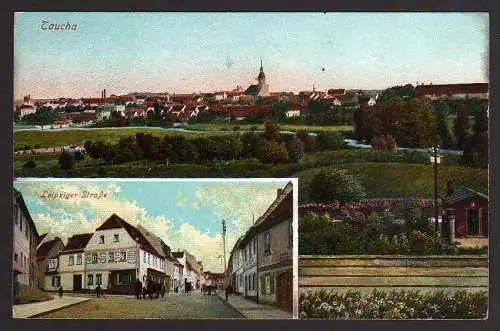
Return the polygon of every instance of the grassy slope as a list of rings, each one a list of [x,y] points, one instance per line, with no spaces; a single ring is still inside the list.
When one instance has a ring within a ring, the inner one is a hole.
[[[260,130],[264,130],[264,124],[238,124],[238,122],[234,122],[230,124],[222,123],[218,124],[214,123],[198,124],[189,124],[185,126],[188,129],[207,131],[224,129],[229,130],[233,130],[234,126],[239,126],[239,130],[248,130],[251,128],[256,126]],[[340,131],[352,131],[354,127],[350,126],[321,126],[298,124],[280,124],[280,129],[284,131],[291,131],[306,130],[310,132],[329,131],[339,132]]]
[[[36,145],[40,145],[40,147],[53,147],[77,144],[82,144],[88,140],[95,141],[102,140],[108,142],[117,142],[121,136],[125,136],[134,135],[139,132],[150,133],[155,136],[162,137],[168,134],[173,135],[183,135],[195,138],[201,135],[215,135],[215,133],[200,133],[190,132],[168,131],[152,128],[122,128],[118,129],[107,129],[59,131],[22,131],[14,132],[14,144],[15,148],[23,147],[28,144],[32,149]],[[225,133],[216,133],[219,135]]]
[[[404,197],[427,198],[433,198],[433,189],[434,185],[433,176],[433,169],[431,165],[408,164],[398,163],[352,163],[332,166],[330,168],[344,169],[349,173],[358,177],[361,181],[366,191],[369,198],[397,198]],[[458,166],[443,166],[439,168],[438,184],[440,193],[445,189],[447,180],[451,180],[458,184],[462,184],[487,194],[488,190],[488,173],[487,169],[482,169]],[[299,196],[301,202],[308,202],[308,197],[307,187],[312,178],[321,168],[316,168],[299,172],[296,174],[299,179]]]

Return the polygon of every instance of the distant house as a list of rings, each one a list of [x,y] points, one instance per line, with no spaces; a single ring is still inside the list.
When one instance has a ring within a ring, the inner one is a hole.
[[[224,289],[224,285],[225,277],[224,273],[215,273],[208,271],[207,270],[204,274],[205,282],[205,286],[210,286],[215,288],[219,291],[223,291]]]
[[[449,99],[468,99],[472,98],[487,99],[489,98],[489,83],[470,83],[468,84],[456,84],[426,85],[420,85],[415,88],[415,93],[417,97],[423,97],[428,98],[432,100]]]
[[[36,113],[37,109],[38,108],[34,105],[28,104],[22,104],[19,109],[20,113],[20,117],[23,117],[30,114]]]
[[[51,240],[45,241],[37,248],[37,263],[39,279],[38,282],[38,288],[45,290],[57,290],[57,285],[59,285],[60,281],[54,281],[53,276],[56,276],[58,272],[59,258],[59,253],[64,247],[64,243],[59,237],[55,237],[55,238]]]
[[[488,196],[465,186],[454,186],[452,182],[448,180],[446,194],[441,195],[443,210],[452,209],[455,216],[455,235],[458,237],[469,237],[471,236],[488,237]]]
[[[300,106],[297,104],[293,104],[288,106],[288,109],[285,114],[287,118],[296,117],[300,116],[301,112],[300,110]]]

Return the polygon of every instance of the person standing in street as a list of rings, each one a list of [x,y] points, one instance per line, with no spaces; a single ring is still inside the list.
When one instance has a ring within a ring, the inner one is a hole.
[[[63,291],[62,284],[59,288],[58,293],[59,291],[59,296],[61,299],[63,295]]]

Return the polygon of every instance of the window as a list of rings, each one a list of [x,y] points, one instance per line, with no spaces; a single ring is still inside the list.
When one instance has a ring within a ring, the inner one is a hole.
[[[107,256],[106,252],[103,252],[99,253],[99,262],[102,263],[106,263],[107,257]]]
[[[108,263],[113,263],[114,261],[114,252],[108,252]]]
[[[14,223],[17,224],[18,224],[19,220],[18,222],[19,218],[19,208],[16,204],[14,207]]]
[[[52,286],[55,287],[59,287],[60,285],[60,276],[53,276],[52,279]]]
[[[87,284],[89,285],[93,285],[93,276],[94,275],[90,274],[88,276]]]
[[[92,264],[97,264],[98,262],[98,260],[97,253],[92,253]]]
[[[114,234],[114,242],[119,242],[119,234]]]
[[[125,251],[121,251],[120,254],[120,262],[125,262],[126,260],[126,253]]]
[[[96,285],[102,285],[102,274],[96,274]]]
[[[146,263],[147,261],[147,254],[144,250],[143,255],[143,262]]]
[[[290,247],[292,247],[293,241],[293,228],[292,221],[290,221],[289,224],[289,228],[288,245]]]
[[[127,273],[119,273],[118,276],[118,281],[119,285],[131,284],[131,275]]]
[[[270,232],[266,232],[264,235],[264,255],[270,255],[271,253],[271,236]]]
[[[18,255],[16,252],[14,255],[14,261],[17,262],[18,262]]]
[[[82,263],[82,254],[78,254],[77,256],[77,260],[76,264],[79,265],[83,264]]]
[[[149,252],[148,254],[148,264],[152,263],[151,262],[151,256]]]
[[[70,254],[68,264],[69,266],[73,266],[74,264],[74,257],[75,256],[71,255]]]
[[[100,242],[98,243],[103,244],[104,244],[104,235],[101,235],[100,238]]]

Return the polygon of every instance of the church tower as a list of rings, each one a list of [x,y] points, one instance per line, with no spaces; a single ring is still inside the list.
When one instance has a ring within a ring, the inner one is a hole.
[[[262,58],[261,60],[261,64],[259,73],[258,78],[258,83],[260,90],[258,95],[261,96],[269,96],[269,87],[266,83],[266,78],[263,69]]]

